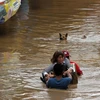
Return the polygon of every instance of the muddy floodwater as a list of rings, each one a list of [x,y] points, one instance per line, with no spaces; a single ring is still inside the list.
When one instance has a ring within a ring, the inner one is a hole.
[[[17,14],[5,23],[0,26],[0,100],[100,100],[100,0],[28,0],[22,0],[22,4]],[[76,61],[80,66],[83,73],[82,77],[78,77],[79,81],[77,85],[70,85],[68,90],[47,89],[45,85],[41,82],[40,78],[42,70],[51,64],[50,60],[53,54],[57,50],[68,50],[71,56],[71,60]],[[59,33],[68,33],[68,37],[67,41],[59,41]]]

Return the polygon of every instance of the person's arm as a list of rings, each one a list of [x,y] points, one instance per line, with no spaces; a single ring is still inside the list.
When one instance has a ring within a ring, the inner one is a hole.
[[[71,64],[68,58],[64,58],[66,59],[63,61],[65,61],[66,69],[68,69],[69,73],[70,72],[71,74],[73,69]],[[66,73],[66,72],[65,71],[65,73]]]
[[[55,64],[51,64],[50,66],[43,70],[42,75],[44,79],[45,75],[48,75],[52,70],[53,72],[53,68]]]
[[[71,73],[67,72],[67,76],[72,79],[72,77]]]
[[[67,76],[66,75],[70,78],[72,79],[72,76],[70,71],[68,70],[66,71],[64,71],[63,76]]]
[[[71,66],[70,62],[68,58],[64,58],[66,59],[64,60],[66,65],[67,65],[68,69],[72,67],[72,64]]]

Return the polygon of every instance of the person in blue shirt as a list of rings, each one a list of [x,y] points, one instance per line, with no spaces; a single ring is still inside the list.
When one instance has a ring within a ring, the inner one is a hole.
[[[69,77],[64,77],[63,79],[62,75],[63,76],[64,69],[64,65],[62,64],[57,64],[59,63],[55,64],[53,69],[55,77],[53,78],[49,78],[47,82],[46,81],[46,86],[49,88],[62,89],[67,89],[69,84],[70,84],[70,83],[72,79],[72,78],[71,74],[67,71],[67,76]]]
[[[42,73],[42,77],[39,78],[43,81],[41,82],[44,82],[46,85],[46,81],[51,77],[54,77],[54,75],[50,73],[53,72],[53,68],[56,63],[61,64],[63,64],[65,68],[64,71],[63,76],[66,76],[67,71],[71,73],[72,71],[72,67],[69,60],[68,59],[64,57],[64,55],[62,51],[55,51],[51,59],[52,64],[48,67],[43,70]]]

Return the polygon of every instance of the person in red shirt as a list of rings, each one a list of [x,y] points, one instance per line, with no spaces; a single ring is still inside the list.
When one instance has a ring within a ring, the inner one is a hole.
[[[69,59],[71,64],[73,64],[74,62],[76,69],[76,71],[79,76],[83,75],[83,73],[79,66],[76,62],[70,60],[70,55],[68,51],[66,50],[61,51],[64,53],[65,57]]]

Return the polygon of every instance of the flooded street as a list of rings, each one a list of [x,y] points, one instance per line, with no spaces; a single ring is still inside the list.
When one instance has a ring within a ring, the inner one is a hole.
[[[22,4],[17,14],[5,23],[0,26],[0,100],[99,100],[100,98],[100,41],[100,0],[28,0],[22,0]],[[70,85],[69,89],[65,90],[47,89],[40,79],[41,74],[42,70],[51,64],[50,60],[53,54],[57,50],[69,50],[72,60],[77,62],[80,66],[83,72],[83,76],[79,77],[79,81],[77,85]],[[68,33],[68,41],[59,41],[59,33]],[[86,36],[86,38],[82,37]]]

